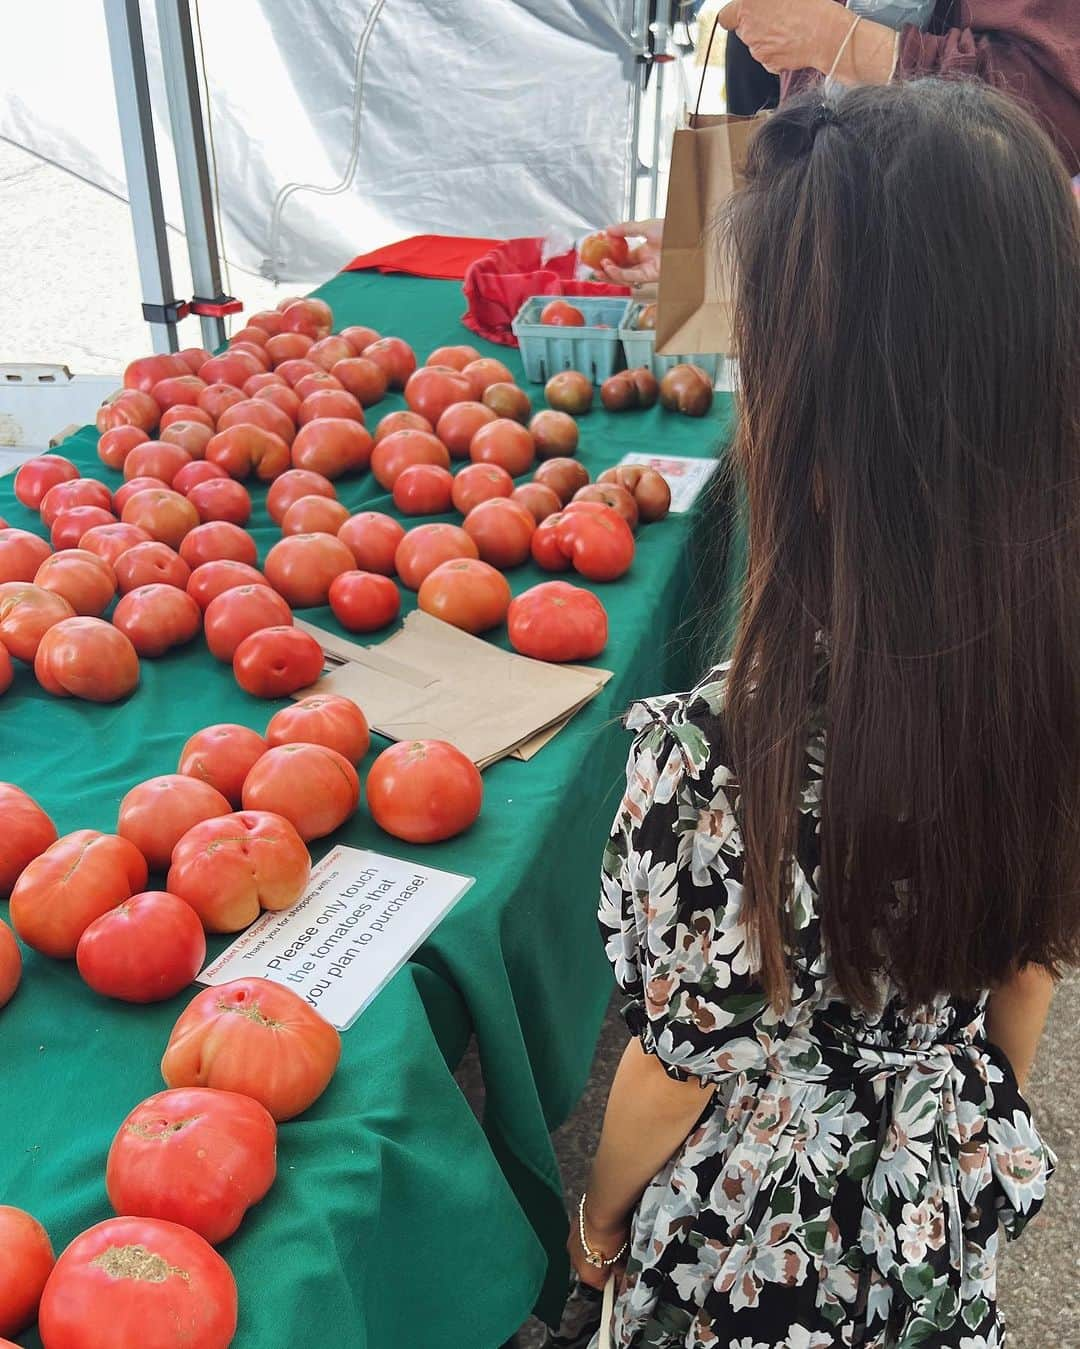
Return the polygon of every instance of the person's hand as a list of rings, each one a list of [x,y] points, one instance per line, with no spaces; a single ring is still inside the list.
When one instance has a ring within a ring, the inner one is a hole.
[[[736,32],[756,60],[771,73],[808,68],[828,72],[853,20],[845,8],[831,0],[731,0],[719,14],[719,23],[728,30]]]
[[[658,281],[660,273],[660,261],[664,223],[662,219],[623,222],[608,226],[606,232],[613,237],[631,238],[643,236],[643,242],[631,251],[630,264],[626,267],[618,267],[606,258],[602,264],[605,276],[614,283],[629,286],[638,286]]]
[[[572,1268],[583,1283],[594,1288],[602,1290],[613,1273],[619,1274],[625,1265],[625,1257],[615,1265],[600,1269],[589,1263],[580,1241],[578,1216],[575,1211],[571,1218],[567,1248]],[[628,1224],[624,1221],[612,1227],[596,1225],[586,1216],[586,1237],[593,1252],[608,1258],[623,1246],[629,1236]]]

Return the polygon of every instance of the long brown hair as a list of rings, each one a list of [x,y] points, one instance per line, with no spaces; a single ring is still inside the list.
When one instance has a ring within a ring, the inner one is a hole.
[[[734,457],[746,485],[750,528],[747,590],[729,679],[728,720],[741,803],[748,896],[767,992],[778,1007],[789,997],[785,917],[808,727],[823,715],[826,739],[819,878],[825,942],[844,995],[855,1005],[874,1006],[876,975],[889,974],[915,1005],[942,993],[971,996],[1030,961],[1055,969],[1080,954],[1080,229],[1064,167],[1044,133],[1016,104],[976,83],[927,81],[793,100],[756,137],[746,182],[728,221],[738,276],[737,329],[742,405]]]

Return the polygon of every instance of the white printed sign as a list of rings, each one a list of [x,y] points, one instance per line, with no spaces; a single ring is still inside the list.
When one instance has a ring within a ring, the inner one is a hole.
[[[199,975],[199,982],[213,987],[241,977],[264,977],[289,987],[339,1030],[346,1029],[473,884],[474,880],[365,850],[337,846],[313,869],[305,895],[285,911],[265,913]]]
[[[717,467],[718,461],[714,459],[677,456],[651,455],[643,452],[630,452],[621,459],[621,465],[638,465],[651,468],[662,474],[668,483],[672,494],[670,510],[673,514],[685,513],[690,510]]]

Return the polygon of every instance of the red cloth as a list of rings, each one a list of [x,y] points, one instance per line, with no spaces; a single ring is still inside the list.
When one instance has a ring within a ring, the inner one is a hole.
[[[580,281],[575,279],[577,256],[574,250],[545,262],[541,260],[543,240],[539,238],[518,238],[497,244],[471,265],[465,275],[463,288],[468,307],[462,321],[471,331],[488,340],[508,346],[517,346],[517,341],[509,326],[525,301],[533,295],[602,296],[622,296],[630,294],[629,288],[605,282]]]
[[[377,270],[383,273],[397,272],[436,279],[462,280],[473,263],[500,242],[493,239],[458,237],[435,235],[416,235],[354,258],[343,270]]]

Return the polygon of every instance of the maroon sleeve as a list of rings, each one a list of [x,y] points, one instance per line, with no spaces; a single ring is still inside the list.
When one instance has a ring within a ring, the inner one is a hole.
[[[1063,155],[1070,175],[1080,173],[1080,3],[1076,0],[988,0],[984,5],[971,5],[978,27],[954,27],[936,35],[905,25],[901,34],[897,75],[910,78],[922,75],[977,77],[1026,103],[1053,137]]]

